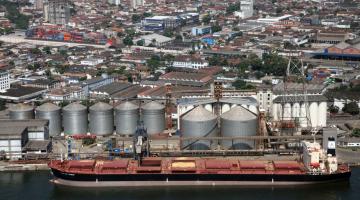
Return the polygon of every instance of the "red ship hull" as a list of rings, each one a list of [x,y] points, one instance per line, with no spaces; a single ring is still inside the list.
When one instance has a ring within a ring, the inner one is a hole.
[[[301,162],[293,161],[248,161],[233,159],[189,158],[150,158],[142,161],[140,165],[138,161],[129,159],[125,159],[110,161],[96,161],[92,160],[74,161],[53,161],[49,163],[51,169],[54,176],[53,182],[57,184],[81,187],[118,187],[141,186],[175,186],[198,185],[212,186],[219,185],[289,185],[310,184],[340,181],[345,181],[349,179],[351,172],[347,166],[339,166],[339,170],[335,173],[329,174],[324,173],[318,174],[309,174]]]

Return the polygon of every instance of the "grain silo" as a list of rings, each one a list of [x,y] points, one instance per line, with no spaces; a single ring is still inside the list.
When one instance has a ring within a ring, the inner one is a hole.
[[[186,114],[181,118],[181,122],[180,127],[182,137],[213,137],[217,136],[217,117],[209,111],[202,106],[198,106]],[[182,149],[201,150],[205,150],[209,149],[213,146],[217,145],[217,141],[203,140],[185,140],[182,144]]]
[[[81,134],[86,134],[88,129],[88,124],[87,107],[84,106],[79,103],[72,103],[63,108],[63,122],[64,134],[68,135]]]
[[[28,105],[26,104],[21,103],[14,105],[9,108],[9,111],[10,119],[16,120],[33,119],[34,119],[34,110],[33,106]]]
[[[113,107],[106,103],[100,102],[98,102],[89,108],[89,121],[90,119],[89,126],[89,130],[91,134],[100,135],[108,135],[113,134],[114,128],[114,118]]]
[[[40,106],[36,108],[36,118],[41,119],[45,119],[49,120],[49,132],[50,136],[55,136],[60,135],[62,130],[61,119],[61,108],[51,103],[45,103]]]
[[[258,122],[257,120],[257,116],[248,110],[240,106],[236,106],[229,111],[221,115],[220,120],[221,118],[221,137],[229,137],[250,136],[255,136],[257,132],[257,126]],[[223,140],[221,143],[224,149],[249,149],[254,148],[254,140],[249,140],[240,139],[236,140]]]
[[[142,109],[142,117],[145,128],[147,129],[147,133],[151,135],[161,133],[164,131],[165,127],[165,107],[162,105],[154,101],[151,101],[143,106]]]
[[[136,105],[130,102],[127,101],[115,107],[115,119],[116,133],[122,135],[133,135],[136,131],[137,126],[139,118],[139,107]]]

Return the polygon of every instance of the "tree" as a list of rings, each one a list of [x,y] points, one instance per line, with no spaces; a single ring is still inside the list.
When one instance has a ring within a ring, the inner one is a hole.
[[[233,82],[232,86],[239,90],[248,89],[254,89],[255,87],[246,83],[246,82],[240,79],[238,79],[234,82]]]
[[[46,54],[50,55],[51,54],[50,47],[47,46],[43,48],[43,50]]]
[[[226,12],[228,14],[230,14],[236,11],[240,10],[240,3],[238,2],[234,4],[231,4],[227,7]]]
[[[59,51],[60,55],[65,56],[67,56],[67,51],[63,49],[62,49]]]
[[[269,53],[271,54],[265,54],[263,57],[263,62],[264,64],[262,69],[260,70],[263,71],[264,73],[271,74],[272,74],[276,76],[284,76],[288,64],[288,60],[274,53]]]
[[[209,24],[211,20],[211,16],[208,14],[206,15],[202,18],[202,22],[205,24]]]
[[[30,48],[30,53],[35,54],[41,54],[41,50],[37,48],[32,48],[31,50]]]
[[[220,25],[216,24],[217,25],[213,25],[211,28],[211,29],[213,33],[218,32],[222,30],[222,27]]]
[[[359,108],[358,104],[355,102],[351,102],[349,103],[344,105],[343,109],[342,109],[343,111],[352,115],[356,115],[359,114],[360,111]]]
[[[356,128],[352,130],[351,136],[354,137],[360,137],[360,129],[358,128]]]
[[[132,21],[133,23],[137,23],[141,21],[141,16],[136,14],[133,14],[132,17]]]
[[[169,29],[165,29],[164,32],[164,34],[163,35],[167,37],[173,37],[173,31]]]
[[[332,105],[329,107],[329,112],[333,114],[334,114],[338,113],[339,109],[339,107]]]
[[[182,36],[178,34],[178,35],[175,36],[175,40],[180,41],[184,40],[183,39],[183,37]]]
[[[123,39],[123,43],[128,46],[130,46],[134,44],[132,38],[133,37],[127,36]]]
[[[6,101],[4,99],[0,99],[0,111],[2,111],[6,109]]]
[[[144,40],[138,40],[136,43],[136,45],[140,46],[144,46]]]

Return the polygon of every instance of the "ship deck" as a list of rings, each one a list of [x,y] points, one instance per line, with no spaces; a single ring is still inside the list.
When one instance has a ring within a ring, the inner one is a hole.
[[[303,163],[296,161],[251,160],[242,160],[231,158],[193,158],[186,157],[182,158],[148,158],[144,159],[140,162],[136,160],[130,159],[106,160],[87,160],[57,161],[51,161],[49,164],[50,168],[58,170],[65,173],[80,174],[149,174],[176,174],[180,173],[203,174],[300,174],[306,174],[307,170]]]

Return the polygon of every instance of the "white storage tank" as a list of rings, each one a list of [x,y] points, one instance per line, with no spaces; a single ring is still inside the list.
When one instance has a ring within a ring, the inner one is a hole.
[[[311,126],[314,127],[318,127],[318,102],[311,102],[309,108],[310,112],[310,116]]]
[[[319,103],[318,114],[318,126],[321,127],[326,127],[327,115],[327,102],[321,102]]]

